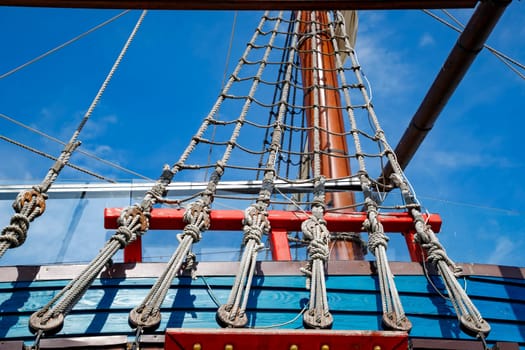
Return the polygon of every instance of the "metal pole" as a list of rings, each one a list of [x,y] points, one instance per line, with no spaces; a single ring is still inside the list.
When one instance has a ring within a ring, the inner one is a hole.
[[[487,0],[481,2],[473,14],[442,67],[398,144],[395,150],[398,162],[402,169],[405,169],[426,136],[433,126],[438,117],[474,60],[483,47],[487,39],[511,0]],[[385,167],[381,178],[388,179],[392,172],[392,167],[390,163]]]

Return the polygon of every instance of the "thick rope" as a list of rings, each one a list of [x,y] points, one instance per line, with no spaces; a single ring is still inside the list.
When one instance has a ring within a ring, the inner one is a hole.
[[[342,88],[348,114],[350,121],[351,132],[355,147],[359,166],[359,177],[365,200],[365,206],[367,213],[367,218],[363,224],[363,228],[367,231],[369,236],[368,243],[368,250],[373,253],[376,258],[383,314],[383,325],[388,329],[407,331],[411,329],[411,322],[406,318],[388,261],[386,251],[388,244],[388,238],[384,233],[383,227],[379,219],[378,210],[378,206],[373,197],[371,183],[366,169],[365,158],[359,136],[357,121],[353,110],[351,107],[351,102],[349,90],[346,78],[342,71],[343,61],[340,54],[336,54],[335,58],[343,88]],[[336,26],[341,27],[337,32],[340,33],[346,33],[344,18],[341,12],[336,11],[334,15],[336,22]],[[336,37],[336,30],[333,22],[330,22],[330,30],[332,38],[332,42],[337,53],[339,53],[339,42]],[[353,52],[348,35],[344,35],[342,42],[344,43],[346,52]],[[359,71],[359,66],[354,69]]]
[[[293,48],[288,57],[285,78],[278,115],[274,125],[268,158],[262,184],[257,202],[246,209],[243,222],[244,228],[243,244],[244,249],[239,268],[227,302],[218,309],[216,316],[217,322],[224,327],[243,327],[247,324],[246,309],[257,258],[258,251],[265,247],[262,242],[262,234],[269,234],[270,224],[267,218],[268,214],[267,209],[273,191],[276,171],[275,167],[278,153],[281,147],[281,141],[283,133],[282,124],[286,111],[286,106],[285,102],[288,98],[289,86],[293,66],[294,54]],[[267,52],[272,49],[282,16],[282,12],[280,12],[267,47]],[[295,27],[293,43],[298,41]]]
[[[144,11],[137,22],[127,41],[121,51],[84,116],[74,132],[72,136],[53,165],[49,170],[42,182],[38,185],[33,187],[33,190],[29,191],[30,195],[38,197],[38,201],[45,200],[45,195],[69,160],[76,148],[80,146],[78,139],[80,133],[87,122],[116,71],[135,36],[142,22],[146,12]],[[3,229],[0,239],[0,259],[7,249],[12,247],[11,243],[15,241],[19,242],[18,246],[24,242],[29,228],[29,223],[35,218],[42,214],[43,210],[37,212],[35,207],[27,203],[22,207],[13,205],[16,213],[25,217],[23,220],[18,219],[14,221],[12,220],[10,225]],[[27,191],[23,191],[22,196],[26,197]],[[1,237],[5,236],[10,236],[6,239]]]
[[[456,276],[461,273],[461,269],[449,258],[444,249],[432,230],[426,223],[418,207],[413,207],[409,211],[413,218],[416,232],[415,240],[423,249],[427,255],[427,260],[434,265],[441,275],[447,290],[449,298],[454,308],[459,321],[466,333],[475,336],[479,334],[486,335],[490,332],[490,326],[482,317],[480,313],[457,281]],[[396,186],[400,188],[402,194],[407,204],[417,204],[406,181],[397,173],[393,173],[390,178]]]
[[[190,254],[191,245],[200,240],[202,234],[209,226],[209,211],[215,195],[218,183],[223,175],[225,167],[235,146],[248,111],[252,102],[266,64],[261,63],[239,116],[236,121],[231,135],[221,159],[217,161],[214,171],[211,175],[206,189],[202,192],[201,197],[186,210],[185,215],[186,226],[182,235],[180,244],[172,256],[166,269],[156,282],[142,303],[131,311],[129,317],[130,325],[137,328],[137,335],[140,329],[146,331],[156,329],[161,322],[160,307],[170,285],[182,266],[182,259]],[[210,124],[215,124],[215,116],[233,83],[237,80],[237,76],[247,59],[248,55],[264,25],[267,18],[267,12],[261,20],[253,36],[236,68],[223,89],[221,94],[188,146],[170,172],[173,175],[184,167],[184,163],[201,139],[203,134]],[[165,193],[167,184],[160,181],[158,189]],[[145,201],[154,201],[157,196],[150,195]],[[266,51],[263,61],[267,60],[270,50]]]
[[[87,290],[95,278],[110,261],[114,254],[146,231],[149,225],[149,211],[145,211],[142,207],[135,205],[124,210],[118,221],[119,227],[100,252],[82,272],[65,287],[45,306],[30,316],[29,327],[33,333],[51,335],[60,331],[63,326],[64,318]],[[71,154],[70,148],[77,143],[76,139],[95,107],[97,103],[137,32],[147,12],[143,11],[121,52],[79,126],[59,159],[39,188],[43,192],[47,191]]]

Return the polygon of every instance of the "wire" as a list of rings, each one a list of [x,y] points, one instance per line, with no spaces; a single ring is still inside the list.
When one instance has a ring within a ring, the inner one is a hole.
[[[493,54],[509,68],[521,78],[525,80],[525,75],[519,71],[514,67],[510,64],[513,64],[522,69],[525,70],[525,65],[492,47],[484,43],[483,47]],[[423,9],[423,12],[436,20],[459,33],[462,33],[463,29],[465,26],[449,12],[445,10],[441,10],[458,25],[462,28],[459,28],[455,26],[428,10]]]
[[[35,58],[30,60],[23,64],[1,75],[0,74],[0,79],[5,78],[34,63],[50,55],[71,44],[99,29],[121,17],[131,11],[130,10],[126,10],[107,20],[79,35],[52,49],[40,55]]]
[[[151,181],[152,179],[133,171],[107,160],[101,158],[92,153],[78,149],[77,152],[100,162],[127,173],[134,175],[143,179]],[[65,146],[66,143],[37,129],[31,127],[8,116],[4,114],[0,113],[0,117],[6,120],[22,127],[30,131],[50,140]]]

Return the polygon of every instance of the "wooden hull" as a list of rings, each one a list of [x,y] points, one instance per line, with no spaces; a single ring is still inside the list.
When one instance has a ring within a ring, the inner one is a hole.
[[[164,267],[163,263],[142,263],[138,264],[116,264],[102,275],[87,292],[66,319],[64,328],[54,339],[67,337],[132,336],[132,331],[128,325],[128,312],[141,302]],[[492,330],[488,338],[489,343],[504,342],[518,343],[521,349],[525,349],[525,269],[483,265],[464,265],[464,282],[468,293],[486,320],[491,324]],[[12,345],[21,341],[30,342],[33,338],[27,327],[29,316],[45,304],[82,269],[82,265],[54,265],[50,266],[0,267],[0,338]],[[215,320],[216,304],[213,298],[225,303],[238,263],[199,263],[196,280],[186,276],[175,279],[162,306],[162,322],[155,341],[162,343],[164,331],[168,328],[218,328]],[[248,306],[249,326],[254,328],[275,326],[280,329],[302,329],[302,318],[298,316],[309,297],[304,278],[299,272],[300,262],[261,262],[255,278]],[[433,275],[429,277],[435,285],[430,284],[420,265],[415,263],[393,263],[392,267],[405,310],[413,325],[410,337],[415,343],[430,339],[449,340],[474,340],[459,329],[452,305],[436,292],[446,293],[440,279]],[[329,303],[334,319],[333,330],[381,331],[381,304],[377,279],[373,271],[373,263],[364,261],[330,262],[327,281]],[[482,348],[476,341],[472,348]]]

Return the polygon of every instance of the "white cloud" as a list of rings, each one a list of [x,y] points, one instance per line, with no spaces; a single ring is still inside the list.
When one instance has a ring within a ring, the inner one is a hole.
[[[428,33],[424,33],[421,37],[419,41],[419,45],[420,47],[424,47],[431,46],[435,44],[435,41],[433,37]]]
[[[494,250],[489,257],[487,262],[490,264],[501,264],[509,261],[508,257],[514,255],[512,254],[517,254],[518,250],[521,246],[521,241],[514,241],[504,236],[499,236]]]
[[[456,151],[431,151],[426,154],[426,162],[429,162],[439,167],[446,167],[451,169],[471,167],[487,168],[490,167],[511,168],[516,167],[519,165],[505,157],[495,156],[487,154],[483,154],[482,152],[475,153],[471,153]]]

